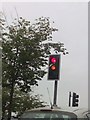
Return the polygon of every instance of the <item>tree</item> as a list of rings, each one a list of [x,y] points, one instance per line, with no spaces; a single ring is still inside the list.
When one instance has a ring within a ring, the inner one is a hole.
[[[43,96],[37,95],[33,95],[33,92],[27,93],[23,92],[16,88],[15,87],[13,97],[12,110],[14,111],[11,111],[17,115],[17,116],[21,114],[26,110],[39,107],[43,107],[47,105],[46,104],[43,100],[42,102],[41,97]],[[10,93],[8,88],[4,88],[3,93],[2,92],[3,96],[2,100],[3,98],[2,104],[3,102],[3,116],[2,114],[3,118],[7,118],[8,112],[7,110],[9,106],[9,95],[8,94]]]
[[[4,26],[5,22],[4,17],[2,12],[0,10],[0,120],[2,117],[2,41],[1,43],[2,39],[2,34],[4,30]]]
[[[46,104],[43,100],[42,102],[41,98],[43,96],[37,95],[33,95],[33,91],[32,93],[28,93],[22,92],[18,90],[17,89],[14,93],[13,99],[14,101],[12,105],[13,109],[13,111],[17,111],[19,115],[20,114],[24,112],[23,111],[30,109],[39,107],[43,107],[47,105]]]
[[[9,26],[7,26],[7,28],[3,35],[2,40],[3,38],[2,47],[3,47],[2,58],[3,64],[2,62],[2,67],[3,73],[2,71],[3,82],[2,86],[4,90],[5,87],[8,88],[9,92],[8,98],[9,100],[8,115],[8,120],[10,120],[11,116],[12,107],[13,101],[14,90],[17,86],[19,89],[19,90],[26,93],[31,91],[31,86],[38,85],[38,80],[42,80],[43,77],[46,73],[46,71],[42,69],[42,68],[46,67],[48,59],[47,61],[48,56],[51,54],[51,49],[53,48],[55,52],[63,52],[61,53],[65,54],[65,50],[64,45],[63,43],[55,43],[49,42],[47,41],[52,41],[52,33],[56,31],[57,31],[57,29],[50,26],[50,22],[49,18],[43,17],[36,19],[35,23],[33,24],[32,25],[30,21],[27,21],[21,17],[20,18],[19,20],[15,19],[15,21]]]

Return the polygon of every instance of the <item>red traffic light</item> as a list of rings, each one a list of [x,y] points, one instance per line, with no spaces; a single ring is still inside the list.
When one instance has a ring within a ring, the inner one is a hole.
[[[56,58],[52,57],[54,58],[51,58],[51,62],[54,63],[56,63]]]

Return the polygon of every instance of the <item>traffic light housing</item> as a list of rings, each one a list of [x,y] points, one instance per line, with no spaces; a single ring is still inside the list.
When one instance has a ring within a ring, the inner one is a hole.
[[[50,55],[49,58],[48,73],[48,80],[59,80],[60,66],[60,55]]]
[[[79,98],[79,94],[78,96],[77,94],[73,92],[72,105],[74,107],[78,107]]]

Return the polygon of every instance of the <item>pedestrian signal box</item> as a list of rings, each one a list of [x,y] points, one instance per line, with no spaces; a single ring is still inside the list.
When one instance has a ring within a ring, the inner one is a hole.
[[[77,94],[73,92],[73,93],[72,106],[74,107],[78,107],[79,98],[79,94],[78,96]]]
[[[59,80],[60,66],[60,55],[55,55],[57,54],[53,55],[50,55],[49,58],[48,71],[48,80]]]

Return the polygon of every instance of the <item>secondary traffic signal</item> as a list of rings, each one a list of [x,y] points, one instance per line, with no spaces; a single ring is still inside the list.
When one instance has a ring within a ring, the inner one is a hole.
[[[72,106],[74,107],[78,107],[79,98],[79,94],[78,96],[77,94],[73,92],[73,93]]]
[[[60,55],[51,55],[49,56],[49,60],[48,73],[48,80],[59,80],[59,76],[60,64]]]

